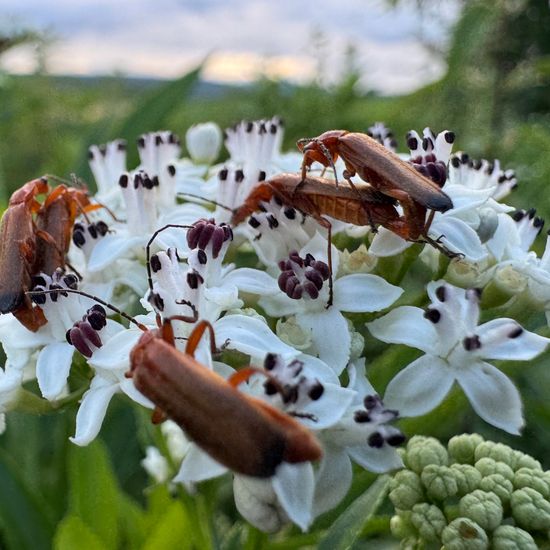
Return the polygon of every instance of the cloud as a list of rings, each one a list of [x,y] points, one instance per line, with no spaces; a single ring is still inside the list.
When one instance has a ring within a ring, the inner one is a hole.
[[[14,14],[22,21],[39,28],[45,28],[60,39],[49,49],[49,67],[52,72],[82,74],[104,74],[116,71],[131,75],[166,77],[177,76],[214,51],[205,75],[209,78],[224,81],[241,81],[255,77],[262,69],[269,75],[300,81],[311,79],[317,62],[322,58],[330,78],[337,78],[342,70],[343,54],[350,43],[355,44],[366,83],[388,93],[408,91],[441,74],[443,66],[423,49],[416,36],[420,24],[418,14],[409,7],[391,11],[382,1],[347,0],[338,4],[329,0],[280,1],[214,0],[193,1],[189,0],[57,0],[49,3],[37,0],[2,0],[2,12]],[[2,64],[10,70],[27,72],[32,66],[32,52],[23,48],[7,55]],[[321,30],[327,45],[324,51],[315,51],[312,35]]]

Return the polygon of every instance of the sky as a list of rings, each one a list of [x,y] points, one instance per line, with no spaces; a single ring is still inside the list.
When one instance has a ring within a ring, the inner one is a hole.
[[[444,63],[423,45],[422,36],[437,44],[444,44],[448,29],[458,14],[456,0],[436,0],[439,10],[420,17],[413,0],[402,0],[399,9],[390,9],[383,0],[278,0],[0,0],[0,20],[5,28],[24,27],[44,31],[51,40],[47,50],[47,68],[51,73],[85,75],[123,74],[130,76],[169,78],[178,77],[207,58],[203,77],[207,80],[226,83],[246,83],[262,74],[301,83],[313,79],[320,63],[327,83],[337,81],[344,71],[346,50],[351,43],[356,49],[362,87],[388,94],[409,92],[440,77],[445,71]],[[13,49],[2,57],[1,68],[18,73],[32,72],[36,65],[36,52],[29,46]]]

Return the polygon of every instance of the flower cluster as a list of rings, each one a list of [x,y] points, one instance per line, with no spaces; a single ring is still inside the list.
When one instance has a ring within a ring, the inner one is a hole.
[[[217,165],[222,139],[221,129],[213,123],[194,126],[185,134],[190,158],[181,158],[180,140],[169,130],[145,134],[136,140],[141,164],[130,170],[126,163],[126,143],[120,140],[89,148],[89,161],[97,186],[92,209],[75,222],[66,262],[52,273],[34,272],[29,294],[47,322],[32,332],[10,314],[0,316],[0,339],[8,361],[0,372],[0,413],[28,408],[29,381],[36,380],[44,408],[79,401],[73,443],[85,446],[98,436],[111,399],[118,393],[153,411],[155,420],[171,417],[158,432],[166,445],[146,448],[143,465],[156,483],[181,484],[192,492],[200,482],[232,473],[235,504],[240,513],[257,528],[272,533],[291,521],[305,531],[317,517],[340,504],[353,483],[354,465],[381,474],[404,466],[397,448],[406,440],[396,423],[400,418],[425,415],[444,401],[456,381],[466,394],[475,412],[490,425],[517,435],[525,423],[520,392],[491,360],[529,361],[544,352],[550,340],[523,327],[529,316],[520,304],[529,300],[530,312],[550,315],[550,244],[540,259],[530,248],[544,225],[533,210],[516,211],[500,201],[517,186],[515,174],[494,162],[472,160],[464,153],[451,154],[455,138],[451,131],[407,134],[406,169],[445,201],[446,207],[432,212],[416,196],[399,199],[375,190],[373,202],[386,210],[380,227],[352,225],[339,207],[324,213],[326,203],[277,193],[274,184],[283,172],[300,173],[302,154],[281,152],[284,124],[276,118],[241,122],[225,131],[226,163]],[[391,498],[399,511],[393,527],[410,538],[442,541],[449,549],[465,530],[482,540],[530,537],[522,531],[547,529],[524,518],[548,496],[527,458],[509,476],[500,459],[484,455],[461,462],[452,442],[450,453],[457,464],[451,466],[447,451],[429,440],[413,438],[407,448],[406,469],[396,475]],[[205,387],[188,387],[185,377],[147,379],[139,392],[132,377],[137,370],[166,372],[166,358],[137,359],[137,351],[151,337],[183,369],[202,369]],[[377,355],[396,343],[424,351],[384,387],[374,388],[366,375]],[[242,426],[223,417],[223,396],[236,400],[273,433],[275,455],[255,443],[253,421]],[[325,184],[335,177],[348,192],[349,171],[341,158],[321,172],[315,162],[310,168],[311,181]],[[227,457],[237,447],[270,475],[247,475]],[[244,222],[233,224],[233,214],[255,190],[267,191]],[[368,133],[393,155],[398,144],[390,131],[378,122]],[[464,519],[451,521],[436,504],[442,500],[461,497]],[[315,462],[299,452],[295,434],[308,434],[323,456]],[[499,525],[511,502],[518,503],[511,514],[519,527]],[[345,196],[362,213],[360,191]],[[419,239],[404,239],[411,226],[419,230]],[[172,396],[182,388],[186,402],[174,403]],[[223,449],[211,452],[210,432]],[[188,428],[198,417],[204,430]],[[489,445],[475,438],[476,451]],[[351,181],[359,187],[364,184],[356,174]],[[209,337],[197,339],[207,326]]]
[[[395,474],[392,480],[389,497],[397,512],[391,521],[392,532],[407,547],[436,543],[446,548],[498,549],[515,548],[534,550],[547,541],[550,524],[550,472],[544,471],[537,460],[506,445],[484,440],[479,434],[465,434],[450,438],[447,448],[434,438],[415,436],[409,440],[403,458],[406,467]]]

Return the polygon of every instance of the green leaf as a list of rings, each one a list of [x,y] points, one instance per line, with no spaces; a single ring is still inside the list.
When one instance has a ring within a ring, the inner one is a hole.
[[[130,145],[135,144],[136,140],[142,133],[159,130],[169,123],[169,117],[189,96],[194,86],[198,82],[204,62],[177,80],[172,81],[156,90],[146,99],[139,103],[133,111],[118,127],[111,124],[95,128],[88,137],[85,144],[102,143],[117,138],[126,139]],[[135,166],[138,161],[137,147],[129,146],[127,156],[128,166]],[[80,159],[76,173],[81,174],[88,174],[87,148],[85,154]]]
[[[123,548],[135,549],[141,547],[145,538],[145,513],[141,507],[129,497],[124,494],[120,494],[118,508],[120,516],[121,539],[120,546]]]
[[[106,546],[102,542],[100,538],[77,516],[68,516],[60,523],[54,539],[53,546],[53,550],[73,550],[77,548],[88,550],[105,550]]]
[[[54,530],[54,526],[47,514],[48,506],[36,492],[31,491],[25,480],[21,475],[18,465],[0,449],[0,521],[2,537],[8,542],[8,547],[22,550],[27,549],[37,550],[50,548]]]
[[[318,546],[319,550],[344,550],[350,548],[361,532],[364,525],[375,512],[385,496],[389,486],[390,476],[381,476],[373,483],[367,491],[353,502],[334,523]]]
[[[188,518],[181,503],[177,501],[173,501],[165,510],[144,544],[143,550],[164,550],[168,548],[173,548],[184,549],[193,547],[193,538],[191,534],[192,527],[189,523]]]
[[[74,446],[70,449],[69,460],[69,509],[71,513],[81,518],[84,523],[97,535],[107,548],[117,548],[119,540],[118,523],[118,511],[119,497],[118,484],[108,457],[106,449],[100,440],[97,440],[85,448]]]

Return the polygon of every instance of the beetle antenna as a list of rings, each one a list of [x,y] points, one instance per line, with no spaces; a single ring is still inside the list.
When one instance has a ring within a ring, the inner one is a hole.
[[[338,180],[337,173],[333,158],[330,152],[326,146],[320,141],[318,141],[318,143],[319,147],[325,156],[333,170],[335,181],[335,185],[338,186]]]
[[[191,193],[183,192],[177,194],[178,197],[182,196],[183,197],[189,197],[196,198],[201,200],[212,204],[233,213],[234,211],[235,210],[227,206],[212,199],[209,199],[199,195]]]
[[[194,226],[187,225],[175,224],[168,224],[155,231],[147,243],[146,248],[146,264],[148,283],[149,289],[152,294],[153,290],[153,286],[150,258],[150,249],[152,244],[158,235],[162,232],[169,228],[175,228],[190,229]]]
[[[139,322],[134,318],[129,315],[115,306],[96,296],[92,295],[80,290],[65,288],[60,289],[33,291],[28,291],[25,293],[31,297],[39,295],[52,294],[60,294],[69,293],[83,296],[95,301],[113,311],[130,322],[137,326],[140,330],[145,331],[149,330],[146,326]]]

